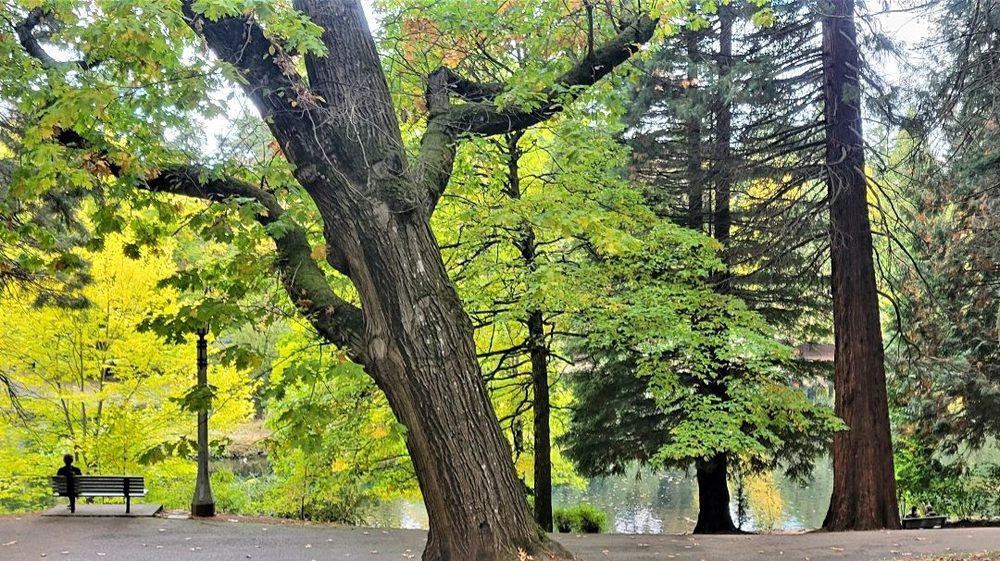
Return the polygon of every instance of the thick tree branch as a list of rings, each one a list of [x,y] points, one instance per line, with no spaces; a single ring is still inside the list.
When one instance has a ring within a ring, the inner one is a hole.
[[[496,135],[526,128],[545,120],[562,110],[566,104],[576,99],[586,87],[594,84],[632,56],[645,43],[651,38],[658,22],[643,13],[627,26],[612,40],[594,51],[557,79],[554,84],[543,91],[542,104],[537,108],[529,111],[514,107],[501,109],[491,102],[467,103],[453,106],[449,111],[449,122],[460,131],[480,135]]]
[[[206,41],[209,48],[223,61],[234,67],[245,81],[241,86],[246,95],[252,100],[288,158],[296,167],[297,177],[307,185],[310,181],[314,162],[297,161],[298,148],[312,141],[316,124],[323,120],[321,98],[315,95],[296,70],[295,63],[280,45],[266,36],[260,24],[249,14],[236,17],[223,17],[213,21],[194,10],[194,0],[184,0],[182,6],[183,15],[189,27]],[[348,155],[333,152],[337,143],[331,141],[331,150],[325,155],[332,163],[343,164]]]
[[[496,83],[486,84],[479,83],[466,79],[447,67],[440,67],[429,75],[425,98],[429,112],[427,128],[421,140],[420,152],[415,171],[418,181],[425,186],[428,198],[428,210],[433,211],[451,176],[454,159],[457,137],[460,130],[452,125],[449,118],[449,112],[451,108],[450,95],[453,94],[468,102],[490,102],[504,89],[504,85]]]
[[[310,18],[312,22],[323,29],[322,40],[327,49],[325,53],[308,52],[304,55],[310,86],[325,99],[328,110],[327,118],[337,130],[343,131],[342,139],[348,152],[353,153],[356,161],[358,153],[362,153],[376,175],[402,175],[405,162],[403,142],[388,86],[361,2],[357,0],[293,0],[293,6]]]
[[[194,10],[194,0],[184,0],[182,8],[187,25],[204,39],[210,48],[224,61],[236,68],[245,80],[244,90],[265,117],[279,118],[290,112],[291,104],[306,106],[310,100],[315,104],[307,87],[298,73],[293,62],[280,46],[266,37],[262,28],[250,15],[235,17],[223,17],[213,22]]]
[[[505,85],[501,83],[482,83],[467,79],[448,67],[442,66],[431,73],[428,78],[427,96],[428,106],[433,105],[432,96],[439,98],[440,94],[452,93],[464,101],[471,102],[491,101],[504,90]],[[447,102],[446,96],[443,101]]]
[[[168,193],[211,201],[224,201],[236,198],[250,199],[261,207],[255,218],[265,229],[274,242],[277,250],[276,265],[286,291],[293,302],[322,336],[348,353],[352,359],[360,364],[365,353],[362,337],[364,326],[362,311],[356,306],[340,298],[332,291],[324,273],[312,257],[312,250],[305,229],[293,221],[286,220],[281,228],[266,228],[282,219],[284,210],[273,194],[252,184],[229,177],[216,177],[204,173],[202,167],[178,166],[163,170],[156,176],[139,183],[137,187],[154,192]],[[54,140],[68,147],[86,148],[91,145],[84,136],[69,128],[58,132]],[[349,276],[345,260],[337,248],[328,246],[328,260],[335,269]],[[116,163],[105,160],[106,166],[113,176],[122,176],[122,170]],[[208,175],[204,182],[199,178]]]
[[[588,44],[588,52],[581,61],[557,78],[554,83],[543,91],[543,103],[531,111],[513,107],[501,109],[494,102],[495,97],[505,89],[505,84],[483,84],[466,79],[450,69],[442,67],[429,74],[425,96],[429,112],[427,126],[422,138],[416,168],[416,178],[426,188],[428,204],[427,215],[432,213],[450,178],[459,136],[463,134],[490,136],[524,129],[550,118],[579,96],[586,87],[591,86],[627,60],[653,36],[657,21],[643,14],[621,29],[616,37],[598,49]],[[465,102],[460,104],[451,104],[452,94]]]
[[[202,170],[194,166],[180,166],[162,171],[157,177],[148,180],[141,187],[154,192],[163,192],[214,201],[220,201],[235,198],[250,198],[262,206],[257,215],[257,221],[266,228],[277,248],[276,264],[286,291],[293,302],[322,336],[348,353],[352,359],[361,364],[365,351],[362,339],[364,323],[361,309],[337,296],[332,290],[324,273],[312,257],[312,250],[304,228],[289,220],[280,230],[271,230],[266,227],[280,220],[284,211],[273,194],[248,183],[231,178],[210,178],[203,182],[198,180]]]

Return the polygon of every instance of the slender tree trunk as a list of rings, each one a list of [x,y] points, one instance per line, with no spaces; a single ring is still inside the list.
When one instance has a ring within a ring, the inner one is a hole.
[[[533,396],[534,444],[534,501],[535,519],[541,527],[550,532],[553,530],[552,509],[552,481],[549,386],[547,363],[549,349],[545,343],[544,323],[541,311],[535,310],[530,313],[528,324],[529,341],[528,345],[532,369]]]
[[[728,94],[732,56],[732,36],[733,18],[732,9],[728,6],[720,6],[719,11],[720,30],[719,39],[719,50],[717,58],[718,80],[715,104],[715,125],[716,147],[713,170],[715,189],[715,196],[713,218],[713,237],[723,246],[723,261],[726,266],[721,278],[715,283],[717,291],[728,293],[731,257],[730,239],[731,235],[731,194],[732,172],[731,154],[732,134],[732,109]]]
[[[859,54],[857,46],[853,0],[834,0],[822,3],[825,94],[827,180],[830,203],[830,226],[835,345],[834,383],[835,389],[835,411],[850,428],[835,435],[833,449],[834,484],[830,507],[823,526],[830,530],[863,530],[899,527],[884,367],[884,361],[872,250],[872,235],[868,216],[867,189],[860,108]]]
[[[688,152],[686,168],[688,191],[687,227],[702,231],[704,223],[703,199],[704,193],[702,165],[701,126],[701,118],[695,113],[688,118],[686,125],[686,145]],[[687,94],[692,98],[697,97],[699,79],[698,66],[699,56],[698,44],[699,34],[693,31],[686,31],[686,48],[688,60],[687,79]]]
[[[547,531],[552,532],[552,484],[549,383],[548,378],[548,361],[549,349],[545,339],[543,311],[535,309],[529,311],[527,321],[528,335],[526,345],[530,359],[532,386],[533,446],[534,516],[539,525]],[[520,199],[522,194],[520,188],[519,159],[522,153],[517,144],[524,133],[520,131],[507,135],[508,176],[507,181],[507,195],[512,199]],[[530,223],[525,222],[521,226],[516,244],[526,268],[533,271],[537,266],[536,243],[534,229]]]
[[[699,512],[694,534],[717,533],[733,533],[737,531],[730,512],[730,496],[728,486],[728,462],[725,454],[718,454],[709,460],[699,460],[696,465],[696,477],[698,484]]]

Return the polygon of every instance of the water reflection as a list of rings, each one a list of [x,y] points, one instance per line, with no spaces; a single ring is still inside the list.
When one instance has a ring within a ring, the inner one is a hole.
[[[554,508],[568,507],[583,503],[591,504],[607,513],[612,533],[688,533],[693,529],[697,516],[697,490],[693,475],[680,471],[640,471],[627,476],[591,479],[586,488],[556,486],[553,493]],[[832,488],[832,469],[828,459],[817,463],[812,482],[802,487],[778,473],[772,478],[762,478],[754,492],[748,495],[759,504],[750,503],[742,529],[752,531],[793,530],[817,528],[821,525],[827,509]],[[396,500],[381,505],[372,523],[382,527],[427,528],[427,515],[420,501]],[[731,506],[733,518],[738,519],[735,501]],[[762,521],[755,520],[755,512]]]

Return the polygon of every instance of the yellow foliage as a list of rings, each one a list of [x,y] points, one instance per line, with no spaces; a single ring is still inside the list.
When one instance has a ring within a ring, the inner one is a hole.
[[[783,510],[783,504],[780,493],[776,485],[773,473],[752,476],[747,479],[746,484],[751,514],[753,518],[755,527],[759,530],[770,531],[780,526]]]
[[[168,344],[155,334],[139,331],[139,324],[152,313],[176,310],[176,292],[156,285],[175,270],[168,241],[156,251],[145,251],[138,260],[123,255],[124,237],[110,236],[101,252],[81,252],[81,256],[91,264],[92,281],[80,290],[90,305],[76,310],[47,305],[37,306],[37,294],[30,290],[14,290],[0,300],[0,366],[23,391],[22,403],[33,417],[32,433],[40,452],[57,458],[66,451],[76,451],[82,468],[91,473],[141,473],[137,457],[151,447],[183,437],[194,439],[196,418],[169,398],[181,397],[195,382],[194,339],[183,345]],[[211,365],[208,380],[218,388],[210,428],[215,433],[226,433],[253,413],[250,398],[251,385],[242,374],[229,367]]]

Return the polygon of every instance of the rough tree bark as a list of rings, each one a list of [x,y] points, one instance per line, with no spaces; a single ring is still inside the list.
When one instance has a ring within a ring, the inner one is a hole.
[[[322,217],[329,265],[350,279],[358,291],[360,308],[337,297],[314,258],[304,229],[288,219],[273,193],[230,178],[205,179],[197,165],[183,164],[165,169],[136,187],[212,200],[253,198],[259,205],[258,221],[265,225],[284,219],[284,228],[267,230],[276,244],[276,264],[288,295],[323,337],[346,351],[379,384],[399,421],[407,427],[406,441],[428,512],[429,530],[424,560],[510,560],[523,553],[546,559],[573,557],[549,538],[532,519],[505,440],[485,390],[474,351],[472,327],[447,274],[429,224],[432,211],[448,183],[459,137],[496,135],[524,129],[553,116],[589,86],[631,57],[652,36],[657,22],[642,13],[619,27],[618,34],[604,45],[589,51],[541,93],[541,101],[529,111],[492,102],[505,85],[474,83],[443,67],[429,76],[426,97],[429,114],[416,162],[409,162],[376,49],[359,0],[294,0],[294,5],[322,28],[326,55],[305,55],[306,77],[280,43],[270,40],[252,14],[210,20],[196,11],[193,0],[182,1],[185,22],[221,60],[233,66],[242,78],[241,87],[257,108],[293,169],[295,178],[314,201]],[[32,33],[44,14],[36,7],[18,27],[18,37],[27,54],[45,67],[56,66]],[[106,136],[100,128],[88,131],[62,130],[55,141],[100,155],[106,148]],[[113,162],[105,162],[110,173],[120,175]]]
[[[355,355],[384,392],[396,416],[407,428],[407,443],[430,519],[424,560],[513,559],[520,549],[542,558],[571,556],[548,538],[532,519],[482,380],[474,351],[471,326],[445,270],[428,219],[448,181],[459,134],[492,135],[523,129],[554,115],[567,100],[567,86],[591,85],[630,57],[652,34],[656,22],[643,15],[624,27],[612,41],[583,58],[544,93],[550,100],[529,111],[495,105],[491,99],[501,88],[471,83],[444,68],[428,77],[427,103],[430,114],[416,165],[408,163],[386,83],[359,1],[296,0],[293,4],[324,29],[325,56],[306,55],[307,82],[296,74],[293,66],[249,17],[206,20],[185,1],[185,17],[221,59],[232,64],[246,78],[245,93],[254,101],[295,171],[295,177],[315,201],[324,220],[328,262],[351,279],[360,297],[363,328],[351,337]],[[292,293],[293,299],[311,301],[311,292]],[[337,318],[336,306],[319,313]]]
[[[834,484],[830,507],[823,528],[830,530],[863,530],[899,527],[881,333],[872,250],[872,237],[869,219],[860,105],[859,56],[857,45],[853,0],[833,0],[820,4],[822,9],[827,178],[830,204],[830,225],[835,347],[834,379],[836,412],[849,428],[835,434],[833,449]]]

